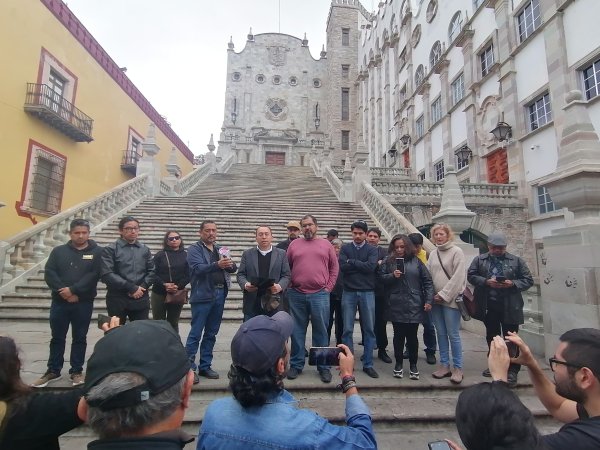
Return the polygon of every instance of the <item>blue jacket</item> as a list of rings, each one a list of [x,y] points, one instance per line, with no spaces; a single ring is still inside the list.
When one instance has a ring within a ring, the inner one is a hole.
[[[218,271],[223,270],[225,281],[225,297],[227,296],[228,290],[231,284],[230,273],[235,273],[237,269],[236,265],[229,269],[220,269],[216,262],[211,262],[211,257],[210,252],[200,240],[188,248],[187,253],[187,259],[189,267],[191,283],[191,293],[189,301],[191,303],[210,302],[215,300],[215,295],[214,286],[211,273]],[[216,251],[219,251],[220,245],[214,244]]]
[[[345,450],[376,449],[377,445],[372,425],[369,409],[358,394],[346,398],[346,426],[333,425],[311,410],[298,408],[296,399],[287,391],[283,390],[264,405],[259,407],[244,408],[232,397],[219,399],[212,402],[205,413],[198,437],[197,450],[211,449],[246,450],[280,449],[291,450],[326,449]]]

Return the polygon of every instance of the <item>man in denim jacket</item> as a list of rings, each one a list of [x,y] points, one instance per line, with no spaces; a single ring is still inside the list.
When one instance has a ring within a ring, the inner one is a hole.
[[[358,394],[353,374],[354,358],[347,346],[339,345],[343,350],[339,357],[339,365],[342,388],[346,397],[346,426],[336,426],[312,411],[298,408],[297,402],[291,394],[284,389],[283,382],[289,365],[290,351],[287,343],[294,325],[290,315],[282,311],[272,316],[257,316],[243,323],[231,342],[232,363],[229,374],[233,397],[219,399],[212,402],[205,413],[199,435],[197,449],[242,449],[247,450],[270,449],[306,449],[329,448],[338,450],[349,449],[376,449],[377,445],[374,434],[369,409]]]

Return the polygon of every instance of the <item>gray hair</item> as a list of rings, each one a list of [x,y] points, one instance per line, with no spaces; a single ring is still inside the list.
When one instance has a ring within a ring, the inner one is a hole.
[[[187,373],[182,379],[162,392],[136,405],[112,410],[104,411],[97,407],[89,406],[87,422],[92,429],[101,439],[116,438],[138,433],[145,428],[158,423],[172,415],[180,404],[187,376]],[[122,372],[111,374],[107,376],[89,391],[86,397],[90,400],[101,401],[112,397],[122,392],[140,385],[146,382],[146,378],[134,372]]]
[[[338,238],[331,240],[331,244],[335,246],[341,246],[343,245],[343,241],[340,239]]]

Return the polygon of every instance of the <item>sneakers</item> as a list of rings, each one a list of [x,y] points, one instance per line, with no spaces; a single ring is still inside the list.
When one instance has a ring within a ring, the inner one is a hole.
[[[375,369],[373,367],[369,367],[367,368],[363,368],[363,372],[367,374],[369,377],[374,378],[379,378],[379,376]]]
[[[378,353],[378,358],[384,362],[390,364],[388,363],[392,363],[392,360],[385,350],[379,350]]]
[[[434,365],[437,363],[435,353],[426,353],[426,360],[427,364]]]
[[[418,380],[420,375],[416,364],[411,364],[410,367],[409,378],[412,380]]]
[[[464,377],[462,369],[458,368],[453,368],[450,380],[453,384],[458,384],[462,383]]]
[[[84,377],[82,373],[80,372],[76,373],[72,373],[70,376],[71,382],[72,382],[72,386],[78,386],[83,384],[84,382]]]
[[[436,379],[441,379],[447,377],[451,377],[452,374],[448,366],[439,366],[438,370],[432,373],[432,377]]]
[[[31,384],[31,386],[37,388],[41,388],[45,387],[51,382],[61,379],[61,375],[59,374],[54,373],[50,371],[47,371],[44,375],[37,380]]]
[[[219,379],[219,374],[211,368],[210,367],[206,369],[198,369],[198,375],[201,376],[205,377],[209,379]]]
[[[193,373],[194,377],[193,382],[194,385],[199,384],[200,380],[199,381],[199,377],[195,370]]]
[[[400,379],[403,378],[403,373],[402,364],[396,364],[394,369],[393,372],[393,376]]]
[[[320,378],[323,383],[330,383],[332,379],[332,375],[330,370],[328,369],[321,369],[320,371],[319,369],[319,374]]]
[[[492,376],[490,371],[488,367],[487,369],[486,369],[482,372],[482,376],[490,378]]]
[[[292,380],[297,378],[302,371],[303,370],[293,367],[292,367],[288,370],[287,377],[288,379]]]

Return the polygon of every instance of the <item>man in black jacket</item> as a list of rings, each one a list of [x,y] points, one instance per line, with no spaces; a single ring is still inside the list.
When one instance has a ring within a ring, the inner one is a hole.
[[[47,372],[31,385],[35,387],[45,387],[49,382],[60,379],[63,365],[67,331],[71,325],[72,337],[70,360],[71,367],[69,371],[73,387],[83,383],[83,367],[87,344],[86,338],[91,318],[98,280],[100,275],[100,262],[102,249],[94,241],[89,239],[90,229],[88,221],[81,219],[74,219],[70,225],[70,241],[53,249],[45,266],[45,281],[51,290],[52,300],[50,311],[50,325],[52,336],[50,343],[50,352]]]
[[[148,319],[150,305],[148,291],[154,277],[154,263],[150,249],[138,240],[138,236],[140,228],[138,220],[130,216],[126,216],[120,220],[118,226],[121,237],[104,248],[102,255],[101,274],[102,281],[107,287],[106,301],[108,314],[112,316],[118,316],[121,324],[125,323],[128,317],[130,321]]]

